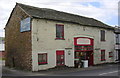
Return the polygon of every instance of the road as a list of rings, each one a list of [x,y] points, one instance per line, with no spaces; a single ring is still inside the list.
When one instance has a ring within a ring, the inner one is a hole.
[[[2,76],[118,76],[118,72],[120,72],[119,67],[120,69],[120,65],[116,64],[105,64],[107,65],[94,66],[86,68],[79,68],[77,69],[73,68],[70,70],[69,68],[64,70],[56,70],[58,71],[53,70],[41,72],[32,72],[17,70],[8,68],[3,66],[2,69]]]
[[[62,76],[60,75],[65,76],[118,76],[118,73],[120,70],[118,70],[118,66],[114,65],[108,65],[108,67],[101,68],[97,69],[86,70],[74,72],[65,73],[61,74],[56,74],[56,76]]]

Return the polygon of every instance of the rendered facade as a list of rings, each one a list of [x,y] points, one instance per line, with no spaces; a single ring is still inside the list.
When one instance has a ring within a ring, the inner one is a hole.
[[[17,3],[10,16],[5,28],[5,40],[6,60],[6,66],[19,68],[28,70],[33,71],[43,70],[56,67],[57,66],[63,66],[74,67],[76,64],[80,56],[84,54],[85,60],[88,60],[88,64],[89,66],[99,64],[106,63],[110,63],[115,61],[114,58],[114,45],[115,41],[114,34],[114,28],[92,18],[85,17],[77,15],[67,13],[45,8],[39,8],[31,6],[18,3]]]

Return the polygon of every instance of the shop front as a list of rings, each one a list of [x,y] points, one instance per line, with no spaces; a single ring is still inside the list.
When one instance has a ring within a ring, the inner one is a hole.
[[[93,61],[93,49],[94,43],[93,45],[94,40],[92,38],[82,37],[75,37],[74,40],[74,57],[75,55],[74,60],[75,58],[74,62],[74,66],[77,67],[78,67],[79,63],[85,61],[85,60],[88,61],[88,66],[92,66],[94,64]]]

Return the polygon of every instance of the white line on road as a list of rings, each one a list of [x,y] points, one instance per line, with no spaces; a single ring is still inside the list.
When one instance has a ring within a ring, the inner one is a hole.
[[[114,73],[119,72],[117,71],[113,71],[111,72],[99,74],[100,75],[104,75]],[[120,70],[119,69],[119,71],[120,71]]]

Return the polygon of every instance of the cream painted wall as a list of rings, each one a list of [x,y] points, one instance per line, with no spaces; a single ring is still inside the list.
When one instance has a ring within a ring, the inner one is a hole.
[[[32,22],[32,57],[33,63],[32,61],[33,71],[37,71],[39,70],[51,68],[56,66],[56,50],[63,49],[61,50],[65,50],[65,65],[70,66],[74,66],[74,37],[80,37],[84,36],[91,37],[94,39],[94,49],[99,48],[101,48],[98,50],[94,50],[94,64],[96,64],[103,63],[99,60],[101,59],[100,54],[101,56],[100,50],[103,49],[107,50],[106,51],[106,62],[110,62],[114,60],[108,57],[108,53],[111,51],[114,51],[114,34],[113,32],[109,30],[105,30],[106,32],[106,40],[105,42],[101,42],[100,39],[100,30],[102,30],[102,28],[92,27],[81,26],[77,24],[67,23],[64,22],[64,23],[57,21],[53,21],[42,19],[33,19]],[[56,36],[56,24],[64,24],[64,34],[65,40],[55,40]],[[38,67],[38,58],[37,54],[43,52],[48,53],[48,64],[46,65],[39,65]],[[72,48],[71,53],[71,55],[66,55],[68,54],[66,49],[64,48]]]

